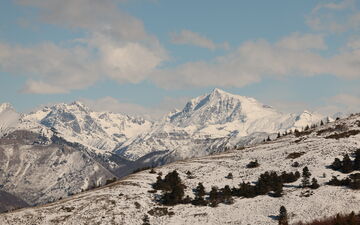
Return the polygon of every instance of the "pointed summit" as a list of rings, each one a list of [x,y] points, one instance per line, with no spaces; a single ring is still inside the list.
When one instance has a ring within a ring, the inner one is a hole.
[[[178,125],[176,126],[184,127],[192,125],[198,125],[203,126],[211,124],[223,124],[237,120],[244,121],[248,118],[257,118],[272,114],[278,114],[275,110],[270,107],[264,105],[255,99],[229,93],[217,88],[215,88],[211,93],[193,99],[188,102],[182,111],[172,115],[170,119],[171,123]]]
[[[212,92],[214,94],[229,94],[229,93],[223,90],[218,88],[214,88]]]

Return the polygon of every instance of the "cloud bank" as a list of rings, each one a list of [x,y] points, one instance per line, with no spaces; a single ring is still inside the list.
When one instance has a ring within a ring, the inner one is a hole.
[[[191,45],[209,49],[211,50],[220,49],[225,49],[225,50],[229,49],[229,44],[226,42],[218,44],[215,43],[211,40],[205,37],[198,33],[188,30],[182,30],[181,32],[177,33],[175,32],[170,34],[171,38],[171,42],[175,44],[186,45]]]

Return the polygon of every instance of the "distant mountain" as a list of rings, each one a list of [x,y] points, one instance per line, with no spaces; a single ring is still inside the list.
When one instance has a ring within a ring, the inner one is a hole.
[[[240,147],[259,143],[269,136],[275,138],[277,133],[297,129],[329,119],[321,115],[305,111],[300,114],[288,114],[279,112],[273,108],[263,104],[252,98],[234,95],[215,88],[211,93],[190,100],[181,111],[173,111],[159,121],[151,122],[139,117],[133,117],[117,113],[105,112],[94,112],[80,102],[75,102],[68,104],[61,103],[26,114],[19,114],[7,103],[0,105],[0,182],[2,190],[18,196],[31,205],[46,203],[95,186],[104,184],[106,180],[115,177],[119,178],[129,174],[136,169],[148,166],[157,166],[179,160],[208,155]]]
[[[290,130],[302,129],[307,125],[318,123],[322,120],[328,120],[325,116],[305,111],[299,115],[282,113],[267,105],[265,105],[252,98],[231,94],[219,89],[214,89],[211,93],[206,95],[195,98],[189,101],[181,111],[172,113],[164,120],[154,125],[150,131],[142,134],[125,142],[116,152],[126,158],[133,160],[137,159],[151,152],[162,151],[169,152],[167,158],[181,159],[204,155],[225,150],[227,147],[240,146],[257,143],[261,141],[269,135]]]
[[[152,123],[142,118],[131,117],[129,116],[116,113],[104,112],[95,112],[90,110],[83,104],[79,102],[74,102],[70,104],[59,104],[25,115],[21,119],[21,124],[19,127],[27,129],[27,124],[39,124],[44,127],[49,128],[60,136],[71,142],[75,142],[80,143],[91,148],[98,153],[103,153],[107,151],[111,151],[127,140],[143,132],[145,132],[151,127]]]

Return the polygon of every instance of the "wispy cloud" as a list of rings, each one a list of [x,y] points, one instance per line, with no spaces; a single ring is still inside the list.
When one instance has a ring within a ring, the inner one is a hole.
[[[229,49],[229,44],[226,42],[217,44],[208,38],[198,33],[188,30],[183,30],[179,32],[174,32],[170,34],[171,38],[171,42],[175,44],[190,45],[205,48],[212,50],[219,49],[225,49],[225,50]]]
[[[306,17],[306,23],[313,29],[319,31],[324,31],[337,33],[344,32],[348,30],[360,28],[360,12],[356,7],[355,0],[343,0],[341,1],[333,2],[321,3],[315,6],[311,13]]]
[[[238,87],[242,87],[251,83],[258,82],[267,77],[277,78],[288,76],[312,76],[328,74],[347,79],[358,79],[360,76],[360,49],[349,49],[337,53],[330,57],[324,57],[316,50],[327,48],[321,36],[306,34],[297,34],[285,37],[278,42],[273,44],[265,40],[251,41],[243,43],[239,48],[224,56],[218,57],[210,61],[201,61],[186,63],[174,68],[154,72],[153,80],[162,87],[168,88],[203,87],[207,86]]]

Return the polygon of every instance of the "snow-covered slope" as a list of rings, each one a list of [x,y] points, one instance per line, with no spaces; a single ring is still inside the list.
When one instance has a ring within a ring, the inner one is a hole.
[[[0,104],[0,137],[5,133],[9,131],[10,129],[16,125],[20,116],[9,103],[2,103],[4,104]]]
[[[182,111],[172,113],[162,121],[154,125],[151,130],[127,141],[117,151],[117,153],[131,160],[137,159],[151,152],[158,151],[176,151],[178,158],[182,159],[197,156],[207,155],[212,152],[215,147],[219,151],[223,151],[225,147],[230,147],[236,145],[246,145],[250,139],[244,137],[253,137],[251,141],[257,140],[261,141],[268,135],[289,130],[302,129],[308,125],[319,123],[321,119],[326,119],[324,116],[306,111],[299,115],[282,113],[277,111],[271,107],[263,104],[252,98],[235,95],[226,92],[219,89],[215,89],[209,94],[198,97],[189,101]]]
[[[220,224],[259,225],[274,225],[279,223],[276,219],[281,205],[285,206],[290,216],[290,224],[298,220],[307,221],[344,212],[359,211],[360,207],[360,194],[356,191],[342,187],[329,186],[325,184],[333,176],[345,177],[342,173],[332,170],[328,167],[335,157],[341,157],[345,153],[351,153],[360,147],[360,135],[355,132],[351,136],[338,139],[329,138],[331,134],[352,131],[360,131],[360,113],[347,119],[336,121],[309,131],[297,137],[290,135],[282,137],[273,141],[239,150],[232,150],[225,153],[173,163],[154,169],[164,175],[175,169],[179,172],[181,178],[187,186],[186,195],[193,197],[192,189],[201,181],[208,192],[213,185],[221,188],[225,185],[236,186],[243,181],[248,182],[254,182],[262,172],[272,170],[278,172],[285,171],[294,172],[307,166],[312,174],[319,182],[321,188],[314,190],[299,188],[300,180],[284,186],[284,196],[277,198],[266,195],[258,196],[254,198],[235,198],[233,204],[228,205],[222,204],[214,208],[207,206],[194,206],[190,204],[181,204],[169,207],[160,205],[155,200],[156,194],[148,192],[151,188],[151,184],[156,181],[157,174],[150,174],[148,170],[129,176],[107,187],[80,194],[52,204],[35,208],[24,209],[0,215],[0,224],[97,224],[142,224],[144,216],[148,215],[150,224],[166,225],[201,224],[216,225]],[[251,169],[245,168],[249,161],[256,159],[260,163],[259,167]],[[289,154],[302,152],[301,156],[295,159],[289,158]],[[186,175],[186,171],[191,171],[195,178],[189,180]],[[152,214],[156,210],[169,213],[162,215]],[[224,178],[230,171],[233,175],[233,179]],[[296,161],[301,165],[297,168],[290,166]],[[305,197],[308,192],[312,193]]]
[[[102,166],[100,160],[88,154],[85,148],[70,143],[54,135],[50,141],[45,137],[29,131],[22,131],[18,130],[8,134],[0,139],[0,179],[1,189],[21,198],[31,205],[44,203],[68,196],[70,194],[79,192],[83,189],[91,188],[97,185],[104,184],[106,180],[117,176]]]

